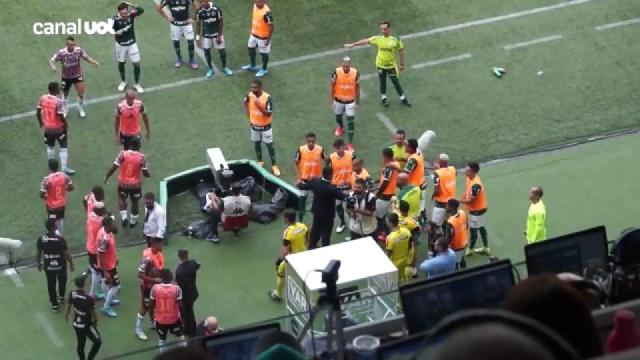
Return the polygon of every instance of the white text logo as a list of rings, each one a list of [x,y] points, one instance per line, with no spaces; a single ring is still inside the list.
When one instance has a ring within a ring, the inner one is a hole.
[[[111,34],[115,34],[113,27],[114,19],[109,19],[106,21],[84,21],[78,18],[76,22],[37,22],[32,25],[33,33],[37,35],[76,35],[87,34],[91,35],[96,34],[100,35]]]

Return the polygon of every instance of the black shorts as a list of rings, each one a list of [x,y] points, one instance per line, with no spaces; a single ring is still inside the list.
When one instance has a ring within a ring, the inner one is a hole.
[[[66,94],[70,89],[73,84],[84,82],[82,74],[81,76],[73,78],[66,78],[61,79],[61,83],[62,91]]]
[[[119,286],[120,284],[119,276],[116,268],[114,268],[110,270],[103,271],[103,273],[107,273],[110,274],[111,281],[110,282],[104,281],[110,286]]]
[[[156,321],[156,331],[160,340],[166,340],[168,332],[170,332],[177,337],[183,336],[183,326],[182,322],[179,318],[176,323],[172,324],[161,324]]]
[[[88,252],[89,264],[90,269],[94,270],[96,272],[101,274],[102,272],[97,263],[97,254],[92,254]]]
[[[62,220],[64,219],[65,211],[65,207],[56,208],[54,209],[47,207],[47,216],[49,219]]]
[[[123,145],[124,149],[124,150],[128,150],[130,147],[130,143],[132,139],[136,138],[139,140],[141,139],[140,135],[127,135],[120,133],[119,135],[120,139],[120,143]]]
[[[67,134],[66,130],[60,129],[44,129],[44,143],[49,147],[55,147],[56,140],[62,149],[67,147]]]
[[[396,68],[391,68],[387,69],[381,68],[377,68],[379,77],[382,78],[386,77],[387,75],[390,77],[395,77],[399,76],[397,74]]]
[[[139,200],[142,196],[141,187],[134,188],[130,187],[122,186],[120,183],[117,188],[118,194],[121,198],[128,198],[132,200]]]
[[[140,287],[141,293],[141,304],[144,308],[148,308],[151,300],[150,301],[151,288],[149,287],[145,287],[141,285]]]

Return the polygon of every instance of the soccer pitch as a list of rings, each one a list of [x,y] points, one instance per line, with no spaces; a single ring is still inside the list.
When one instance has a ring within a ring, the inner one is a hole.
[[[491,0],[453,3],[449,1],[327,0],[270,3],[275,20],[270,72],[262,81],[274,100],[274,137],[283,179],[293,180],[293,154],[307,130],[318,133],[318,142],[328,149],[333,141],[334,123],[327,96],[329,77],[341,56],[348,54],[361,73],[364,96],[357,117],[355,145],[370,172],[378,172],[381,149],[391,141],[389,127],[404,128],[413,138],[430,128],[439,134],[426,157],[431,159],[439,152],[447,152],[457,166],[469,160],[485,161],[536,150],[623,129],[637,128],[640,123],[637,96],[640,74],[637,70],[640,7],[636,0]],[[60,0],[53,7],[14,3],[3,4],[0,60],[5,65],[1,73],[0,134],[1,153],[0,201],[5,208],[0,219],[0,235],[25,240],[18,257],[25,261],[34,257],[36,237],[41,233],[45,210],[37,194],[40,180],[46,173],[45,148],[32,110],[49,81],[60,80],[45,64],[53,53],[64,45],[64,36],[35,36],[31,26],[36,22],[99,20],[112,16],[119,1],[100,2]],[[254,75],[240,72],[229,78],[219,74],[207,81],[202,70],[175,69],[168,24],[153,10],[153,0],[140,0],[146,11],[136,22],[136,35],[142,58],[142,83],[148,91],[141,96],[151,118],[152,138],[142,149],[148,157],[152,178],[144,183],[144,190],[157,190],[161,178],[205,163],[204,148],[221,146],[227,159],[254,158],[242,102]],[[97,68],[84,64],[88,104],[86,120],[70,109],[70,166],[79,171],[74,177],[76,191],[70,194],[65,227],[68,241],[77,253],[84,249],[84,213],[79,202],[94,184],[100,184],[119,147],[111,141],[118,80],[111,36],[79,35],[77,43],[102,64]],[[556,180],[553,173],[540,172],[538,177],[517,169],[518,160],[502,170],[508,175],[489,195],[496,254],[522,259],[521,246],[508,245],[520,239],[526,197],[519,198],[513,193],[548,180],[557,183],[557,191],[570,193],[567,203],[586,197],[602,198],[597,192],[602,171],[590,170],[590,164],[599,168],[623,155],[616,153],[602,159],[597,146],[591,156],[604,162],[581,162],[585,168],[567,172],[563,180]],[[342,50],[342,44],[375,34],[380,20],[391,20],[394,34],[404,35],[408,63],[400,79],[414,108],[402,107],[390,86],[391,108],[383,108],[379,101],[373,49]],[[256,294],[258,304],[273,282],[271,270],[281,228],[279,224],[247,232],[246,236],[272,245],[259,245],[253,254],[264,257],[247,267],[233,266],[233,274],[216,274],[222,284],[233,285],[232,278],[256,275],[244,285],[262,284]],[[223,9],[229,66],[235,70],[247,62],[246,45],[250,22],[250,0],[215,2]],[[614,223],[616,231],[629,224],[611,213],[583,215],[590,203],[557,214],[549,228],[553,235],[601,223]],[[235,326],[279,313],[280,308],[248,304],[257,310],[244,317],[224,319]],[[228,288],[211,290],[211,295],[225,297],[224,311],[239,312],[231,305],[240,292]],[[133,335],[116,348],[105,345],[103,356],[138,347]],[[40,290],[29,304],[47,312],[43,283]],[[115,181],[106,186],[108,208],[116,209]],[[102,321],[104,336],[124,337],[121,331]],[[230,263],[251,262],[232,250],[225,259]],[[499,80],[491,75],[492,66],[506,67],[507,74]],[[134,310],[130,307],[119,322],[127,330]],[[118,240],[131,242],[140,240],[139,228]],[[624,202],[630,190],[617,187],[610,190]],[[67,358],[73,349],[69,338],[58,351]],[[533,161],[531,167],[548,167],[549,163]],[[140,251],[127,255],[133,265]],[[222,251],[202,246],[201,253]],[[2,299],[2,303],[20,300],[13,296]],[[212,51],[214,63],[219,66],[217,51]],[[558,226],[577,221],[581,226]],[[131,66],[127,65],[127,77],[131,81]],[[592,187],[575,187],[591,181]],[[228,242],[219,248],[239,246]],[[0,349],[9,352],[8,341]],[[27,288],[31,278],[23,278]]]

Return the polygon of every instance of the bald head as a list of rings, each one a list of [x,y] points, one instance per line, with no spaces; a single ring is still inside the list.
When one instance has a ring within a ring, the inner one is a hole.
[[[204,324],[207,329],[212,332],[214,332],[218,330],[218,321],[216,317],[210,316],[205,319]]]
[[[440,168],[445,168],[449,166],[449,157],[447,154],[441,153],[438,157],[438,161]]]
[[[136,98],[136,91],[132,89],[128,89],[125,93],[125,98],[127,102],[128,105],[133,105],[133,103]]]
[[[347,56],[346,56],[342,58],[341,62],[341,66],[344,72],[347,73],[350,71],[351,63],[351,58]]]
[[[409,176],[408,174],[404,172],[401,172],[398,174],[397,181],[398,186],[403,187],[407,185],[409,180]]]

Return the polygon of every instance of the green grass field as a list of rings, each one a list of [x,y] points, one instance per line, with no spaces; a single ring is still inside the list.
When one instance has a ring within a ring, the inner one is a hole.
[[[263,81],[274,100],[274,134],[284,179],[293,179],[292,155],[306,131],[315,131],[326,148],[333,142],[333,116],[327,102],[328,78],[342,54],[349,54],[363,75],[374,74],[373,49],[338,51],[343,44],[376,33],[379,20],[390,19],[396,34],[406,35],[407,68],[400,78],[414,108],[401,107],[390,87],[391,108],[385,109],[379,104],[375,77],[361,81],[365,96],[357,116],[356,148],[372,173],[379,169],[381,148],[390,142],[391,133],[375,116],[381,112],[415,138],[428,128],[439,134],[427,157],[446,151],[458,166],[469,160],[484,161],[533,151],[605,133],[638,127],[640,106],[636,100],[640,76],[635,69],[640,52],[635,44],[640,32],[638,22],[599,31],[595,27],[640,17],[640,7],[635,0],[487,0],[479,2],[420,1],[328,1],[304,1],[271,3],[276,23],[270,73]],[[119,1],[96,2],[60,0],[52,7],[13,3],[4,4],[0,59],[5,64],[0,76],[2,99],[0,106],[0,189],[0,203],[6,204],[0,220],[0,235],[25,240],[18,257],[26,263],[32,258],[45,213],[37,193],[40,180],[46,173],[45,149],[34,116],[24,113],[33,110],[48,81],[59,79],[45,64],[53,52],[63,46],[64,36],[33,36],[33,22],[51,21],[100,20],[112,15]],[[636,135],[488,167],[481,173],[488,188],[491,213],[489,224],[495,255],[522,260],[522,226],[527,204],[526,191],[533,183],[545,186],[552,236],[604,222],[612,235],[634,223],[631,193],[634,185]],[[152,0],[141,0],[147,12],[136,21],[136,33],[142,57],[142,83],[149,91],[142,95],[152,122],[152,141],[143,144],[153,177],[145,183],[145,190],[155,190],[161,178],[205,163],[205,147],[220,146],[229,160],[254,157],[241,103],[253,75],[245,73],[198,82],[205,72],[173,68],[174,56],[166,24],[154,10]],[[214,249],[194,241],[175,238],[167,251],[173,255],[179,246],[189,246],[206,266],[206,285],[197,313],[216,313],[228,328],[281,314],[282,309],[266,301],[266,292],[273,284],[272,264],[281,225],[257,226]],[[80,197],[101,180],[119,148],[111,141],[113,113],[117,100],[103,97],[115,95],[118,81],[111,37],[81,35],[78,44],[102,64],[97,68],[84,65],[88,95],[87,118],[83,121],[72,108],[70,115],[70,165],[79,172],[74,178],[77,190],[70,195],[65,232],[73,249],[81,252],[84,246],[84,218]],[[26,286],[15,292],[9,279],[0,278],[1,302],[9,308],[6,325],[20,323],[38,337],[46,336],[30,314],[41,312],[63,339],[59,349],[46,340],[28,343],[22,333],[13,332],[0,342],[0,351],[19,351],[32,359],[47,351],[67,359],[73,352],[71,333],[57,316],[48,313],[41,274],[26,272],[21,275]],[[123,294],[125,301],[119,320],[102,319],[100,327],[107,342],[101,355],[112,355],[143,346],[129,334],[135,310],[134,265],[140,248],[122,250],[123,263],[132,263]],[[250,15],[250,0],[217,2],[225,13],[225,35],[231,68],[237,69],[247,61],[246,48]],[[469,53],[469,59],[421,68],[411,68],[415,65]],[[505,51],[502,47],[558,35],[560,39]],[[603,172],[622,174],[614,186],[602,185]],[[508,73],[500,81],[491,75],[492,66],[506,67]],[[108,208],[115,209],[115,183],[108,184]],[[139,241],[140,229],[119,237],[121,242]]]
[[[622,230],[637,223],[633,201],[628,201],[628,196],[635,188],[635,154],[640,135],[635,134],[488,166],[481,171],[489,195],[490,211],[487,220],[493,254],[499,257],[510,257],[515,264],[524,258],[522,233],[527,207],[526,193],[531,183],[541,184],[545,189],[545,199],[549,216],[549,236],[554,236],[601,224],[607,225],[609,239],[613,238]],[[198,282],[200,297],[196,305],[196,315],[200,318],[215,313],[223,327],[230,328],[285,315],[283,306],[270,301],[266,294],[275,282],[273,262],[280,245],[278,237],[282,225],[274,225],[270,227],[252,226],[239,237],[226,236],[219,246],[192,239],[173,237],[165,250],[168,267],[173,269],[177,264],[177,248],[187,248],[202,265]],[[20,359],[40,359],[43,352],[58,358],[72,358],[75,341],[70,325],[64,322],[61,314],[51,314],[48,308],[44,275],[32,269],[19,272],[24,287],[19,288],[7,277],[0,277],[0,301],[5,309],[3,327],[5,336],[0,343],[0,352],[21,354]],[[111,356],[155,345],[153,341],[142,343],[133,336],[133,325],[138,302],[138,283],[135,272],[142,247],[126,247],[119,251],[119,270],[123,285],[121,293],[122,304],[118,307],[119,317],[111,320],[99,314],[99,328],[105,344],[100,357]],[[607,172],[629,174],[617,181],[617,191],[593,191],[600,186],[601,171],[592,169],[594,163],[607,165]],[[155,354],[155,350],[126,358],[131,359],[149,359]],[[472,265],[487,261],[485,256],[476,255],[468,259]],[[86,257],[75,258],[76,266],[81,270],[86,263]],[[424,241],[419,247],[419,258],[424,258],[426,251]],[[40,341],[30,341],[25,334],[35,337]],[[334,241],[341,241],[343,236],[334,235]],[[20,323],[20,331],[15,331],[15,325]],[[52,340],[47,333],[55,334]],[[524,267],[519,270],[524,276]]]

